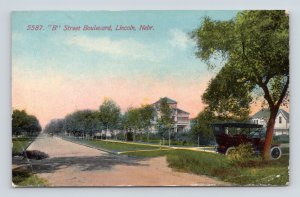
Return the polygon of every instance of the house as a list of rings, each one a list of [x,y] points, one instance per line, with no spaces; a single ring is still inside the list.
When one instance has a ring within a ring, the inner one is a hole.
[[[279,109],[279,110],[276,117],[274,129],[274,134],[275,136],[282,135],[289,135],[289,113],[282,109]],[[270,115],[270,111],[269,110],[264,108],[259,111],[252,116],[251,121],[256,124],[260,124],[264,126],[265,128],[267,125],[267,123]]]
[[[174,125],[173,123],[172,130],[175,132],[184,132],[189,130],[190,128],[190,124],[189,113],[177,107],[177,101],[174,100],[167,97],[165,97],[158,100],[158,101],[152,104],[152,105],[155,110],[156,114],[152,122],[152,132],[156,132],[157,130],[156,125],[157,127],[157,121],[160,117],[160,106],[162,99],[166,99],[167,103],[172,110],[172,118],[174,121]]]

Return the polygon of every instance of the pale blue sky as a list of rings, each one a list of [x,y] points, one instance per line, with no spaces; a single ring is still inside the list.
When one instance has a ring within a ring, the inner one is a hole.
[[[209,80],[214,74],[207,70],[207,66],[195,57],[196,46],[194,41],[189,38],[188,33],[199,27],[204,16],[208,16],[216,20],[228,20],[236,16],[237,11],[113,11],[82,11],[78,12],[70,11],[22,11],[12,13],[12,42],[13,86],[13,107],[24,109],[38,116],[43,125],[53,118],[60,118],[76,109],[97,109],[104,97],[110,97],[118,103],[123,111],[130,106],[137,106],[143,102],[150,103],[161,97],[167,96],[178,101],[180,107],[184,110],[190,112],[192,118],[204,108],[201,98]],[[112,26],[113,28],[117,25],[134,25],[138,29],[140,25],[150,25],[154,27],[154,31],[87,31],[67,32],[60,30],[53,32],[48,29],[48,25],[59,25],[82,26],[87,25]],[[44,31],[26,31],[28,25],[44,25]]]
[[[139,74],[147,72],[161,78],[171,73],[176,75],[183,72],[187,75],[192,75],[201,73],[205,74],[207,70],[205,65],[195,58],[194,54],[195,50],[195,46],[186,34],[190,32],[200,25],[201,19],[205,16],[209,16],[217,20],[226,20],[230,19],[236,15],[236,11],[131,11],[115,12],[103,11],[69,12],[49,12],[14,12],[12,25],[13,39],[13,57],[30,62],[33,58],[36,62],[49,61],[57,62],[50,65],[36,64],[31,64],[32,67],[38,66],[38,70],[50,69],[45,66],[50,66],[61,71],[74,74],[74,76],[90,75],[96,73],[100,77],[108,72],[124,75],[129,74]],[[42,32],[26,31],[27,24],[42,24],[45,28],[48,24],[69,25],[73,26],[94,25],[134,25],[138,27],[140,24],[153,25],[155,30],[146,32],[137,31],[87,32],[68,32],[60,31],[56,32],[46,31]],[[80,37],[87,39],[105,38],[110,41],[130,43],[139,44],[147,51],[140,51],[129,48],[132,46],[123,46],[122,50],[128,48],[135,54],[139,53],[147,53],[134,58],[131,55],[127,56],[125,54],[120,56],[95,50],[88,53],[82,47],[75,44],[70,44],[70,39]],[[94,66],[99,64],[106,65],[104,70],[103,66]],[[181,39],[181,43],[175,44]]]

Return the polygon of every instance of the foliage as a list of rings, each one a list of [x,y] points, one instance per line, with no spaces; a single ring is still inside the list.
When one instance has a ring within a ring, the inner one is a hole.
[[[219,72],[215,78],[211,79],[206,90],[202,96],[202,100],[208,105],[207,110],[209,110],[216,113],[219,119],[233,119],[242,121],[248,119],[250,109],[249,109],[252,98],[250,92],[250,88],[249,84],[239,80],[239,76],[234,66],[225,65]]]
[[[123,128],[124,126],[125,130],[128,130],[128,136],[130,136],[130,133],[133,132],[133,140],[135,140],[136,131],[147,132],[149,132],[149,129],[151,125],[151,121],[153,118],[154,114],[154,110],[151,105],[143,105],[139,108],[132,108],[134,107],[128,108],[123,117]]]
[[[23,152],[22,155],[27,158],[30,159],[41,160],[49,157],[49,155],[45,153],[38,150],[27,150]]]
[[[56,135],[61,133],[63,132],[64,124],[64,119],[54,119],[50,121],[45,127],[44,132],[50,134],[56,134]]]
[[[14,111],[13,109],[12,120],[12,134],[15,136],[21,135],[30,136],[34,136],[38,135],[41,130],[41,127],[38,120],[35,116],[31,115],[28,115],[25,110],[19,110],[15,109]]]
[[[128,108],[128,109],[125,113],[124,117],[126,117],[125,124],[125,128],[130,130],[131,131],[135,131],[141,129],[142,125],[141,127],[141,118],[140,113],[138,108],[136,108],[130,107],[132,108]]]
[[[31,169],[16,168],[18,169],[13,169],[12,174],[12,181],[15,185],[20,186],[25,186],[40,187],[47,186],[48,184],[46,180],[40,178],[36,175],[33,175],[35,174],[29,172],[30,170]]]
[[[277,113],[280,106],[288,101],[289,69],[289,27],[288,16],[284,11],[275,10],[271,11],[245,11],[239,12],[236,18],[228,21],[215,21],[209,18],[205,18],[201,26],[192,33],[192,38],[194,38],[197,44],[197,49],[196,56],[207,63],[209,68],[213,69],[217,67],[215,63],[215,58],[222,59],[225,63],[215,78],[210,81],[208,88],[203,96],[203,101],[206,102],[213,111],[222,115],[230,115],[244,118],[247,114],[250,102],[254,96],[260,97],[262,94],[270,109],[270,117],[267,126],[267,134],[264,149],[264,158],[268,159],[273,134],[273,130]]]
[[[133,141],[133,132],[129,132],[131,131],[127,132],[126,131],[126,136],[125,140],[128,141]]]
[[[191,132],[192,137],[194,142],[197,142],[199,137],[200,144],[204,145],[208,145],[214,138],[212,129],[211,124],[215,122],[216,120],[216,118],[213,112],[210,111],[206,108],[205,110],[198,114],[198,116],[192,121]]]
[[[161,136],[167,138],[167,136],[171,129],[174,123],[174,121],[172,117],[173,111],[172,109],[167,102],[167,98],[162,98],[161,100],[160,98],[159,109],[159,113],[160,113],[158,117],[159,117],[157,122],[158,132]]]
[[[254,159],[254,154],[252,145],[249,143],[245,144],[240,144],[239,146],[232,150],[230,152],[228,155],[229,159],[234,160],[232,161],[243,162],[253,159]]]
[[[143,130],[147,131],[149,137],[149,129],[151,126],[151,120],[153,120],[154,114],[154,108],[150,105],[142,105],[140,109],[139,110],[140,115],[141,127]]]
[[[117,127],[118,122],[120,119],[120,115],[121,115],[120,111],[120,107],[112,100],[108,99],[105,99],[101,106],[99,108],[100,115],[100,119],[104,126],[108,129],[112,129]]]
[[[12,153],[13,156],[18,155],[27,149],[27,148],[31,143],[34,139],[35,138],[24,137],[22,138],[13,138],[12,141],[13,142]]]
[[[223,181],[239,185],[284,185],[288,184],[289,180],[288,168],[289,164],[289,158],[286,156],[274,161],[252,160],[247,161],[243,162],[234,162],[224,155],[193,151],[185,150],[176,150],[166,154],[169,166],[173,168],[181,171],[210,176],[218,178]]]
[[[87,134],[91,135],[98,131],[102,129],[102,125],[100,121],[99,114],[99,112],[90,110],[80,110],[82,111],[77,111],[72,113],[72,114],[67,115],[64,119],[64,124],[63,128],[66,132],[71,133],[76,136],[81,136]],[[48,126],[51,126],[51,122],[50,125]]]

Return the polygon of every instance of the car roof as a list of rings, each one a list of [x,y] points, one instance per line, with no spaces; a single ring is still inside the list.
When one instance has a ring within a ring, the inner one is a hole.
[[[228,122],[226,123],[216,123],[212,124],[212,126],[227,127],[245,128],[261,128],[264,126],[259,124],[244,123]]]

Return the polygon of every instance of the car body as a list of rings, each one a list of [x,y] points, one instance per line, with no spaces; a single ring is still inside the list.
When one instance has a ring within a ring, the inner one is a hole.
[[[230,123],[218,123],[212,124],[213,131],[217,144],[217,152],[228,155],[230,151],[234,149],[241,144],[245,144],[250,143],[253,147],[254,153],[259,156],[263,150],[265,139],[265,133],[263,125],[248,123],[240,123],[232,122]],[[279,146],[275,144],[272,144],[270,152],[270,156],[272,159],[276,159],[280,158],[281,154],[281,150]]]

